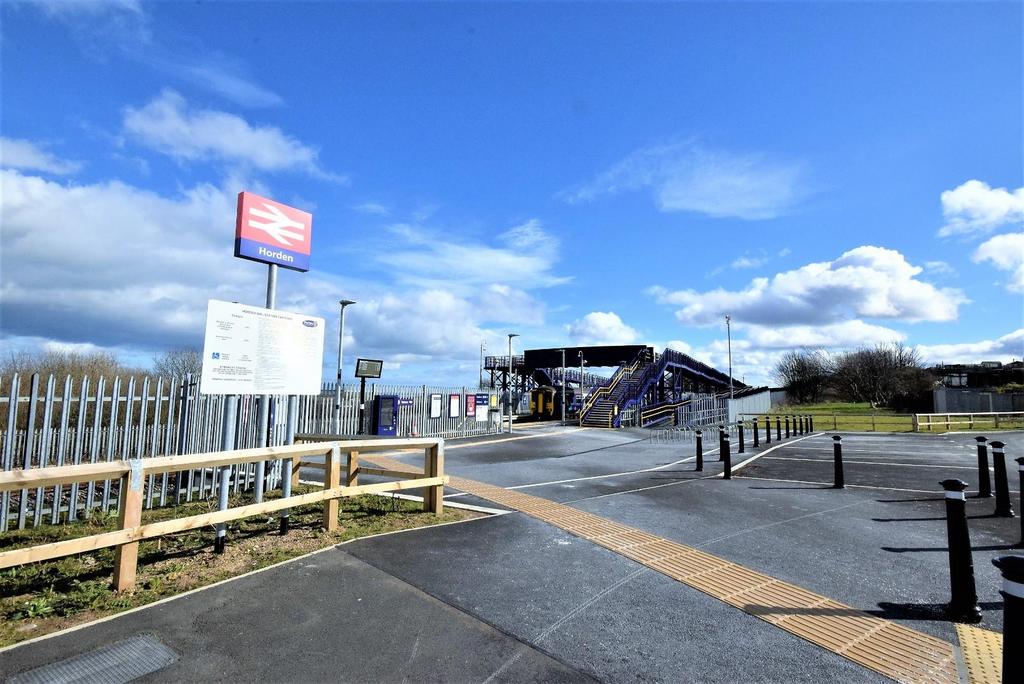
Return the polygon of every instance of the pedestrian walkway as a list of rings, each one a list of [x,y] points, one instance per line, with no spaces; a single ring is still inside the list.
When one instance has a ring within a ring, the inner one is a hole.
[[[633,527],[542,498],[460,477],[450,477],[451,487],[524,513],[613,551],[865,667],[898,681],[911,682],[958,682],[959,678],[954,647],[951,643],[884,619],[873,616],[822,596],[685,545],[644,532]],[[374,455],[365,457],[386,468],[414,472],[418,470],[396,459]]]

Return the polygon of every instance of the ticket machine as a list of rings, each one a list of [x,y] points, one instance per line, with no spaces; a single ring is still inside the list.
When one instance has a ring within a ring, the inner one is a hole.
[[[398,410],[398,396],[376,396],[373,401],[371,420],[371,434],[382,436],[396,436],[397,432]]]

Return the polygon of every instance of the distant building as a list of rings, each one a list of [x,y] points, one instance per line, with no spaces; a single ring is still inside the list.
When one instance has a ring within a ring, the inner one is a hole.
[[[1024,384],[1024,361],[1015,361],[1005,364],[998,361],[985,361],[977,364],[940,364],[929,369],[944,387],[951,388],[988,388],[999,387],[1011,384]]]

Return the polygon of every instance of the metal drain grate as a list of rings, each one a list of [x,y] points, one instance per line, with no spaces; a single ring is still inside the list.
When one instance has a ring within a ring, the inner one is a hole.
[[[451,477],[450,486],[465,492],[515,509],[607,548],[863,666],[900,682],[954,683],[959,681],[953,644],[874,616],[704,552],[556,502],[464,478]],[[386,468],[419,473],[423,471],[391,458],[375,455],[367,458]],[[968,671],[991,672],[992,658],[986,657],[985,663],[968,664]],[[980,652],[992,652],[990,640],[974,650]],[[971,682],[1000,681],[996,679],[975,679],[972,673]]]
[[[6,680],[11,684],[123,684],[166,667],[178,660],[178,654],[151,635],[142,634],[125,639],[101,648],[15,675]]]
[[[956,628],[961,648],[962,657],[966,666],[970,684],[999,684],[1002,680],[1002,659],[1003,635],[992,631],[964,624],[957,624]]]

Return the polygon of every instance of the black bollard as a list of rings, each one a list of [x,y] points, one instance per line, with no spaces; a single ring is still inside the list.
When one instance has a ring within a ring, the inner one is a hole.
[[[703,471],[703,453],[702,430],[698,429],[695,431],[696,441],[695,453],[696,457],[696,471]]]
[[[766,445],[771,443],[771,425],[770,416],[766,415],[765,420],[765,443]]]
[[[1022,511],[1021,520],[1021,539],[1016,546],[1020,547],[1024,547],[1024,457],[1019,457],[1015,460],[1018,465],[1019,485],[1019,504]]]
[[[806,417],[802,415],[800,417],[800,435],[806,435]]]
[[[728,436],[725,436],[722,443],[723,463],[724,461],[723,470],[723,478],[727,480],[731,479],[732,475],[731,456],[730,440]]]
[[[759,439],[758,418],[754,417],[752,420],[753,445],[755,448],[759,447]]]
[[[977,453],[979,480],[979,490],[978,497],[983,498],[992,497],[991,482],[987,449],[986,442],[987,438],[983,436],[976,436],[977,448]]]
[[[744,425],[742,421],[739,421],[737,425],[738,433],[738,438],[739,442],[738,453],[745,453],[744,429]]]
[[[967,487],[967,483],[957,479],[948,479],[941,482],[945,492],[945,497],[951,592],[951,599],[946,608],[947,615],[952,621],[977,623],[981,620],[981,612],[978,604],[969,534],[966,515],[966,499],[964,491]]]
[[[794,432],[798,435],[803,435],[802,419],[801,415],[794,418],[795,424]]]
[[[1003,556],[992,560],[993,564],[1001,571],[1003,579],[1003,587],[1000,593],[1004,597],[1003,628],[1002,679],[1004,683],[1024,681],[1024,659],[1020,646],[1024,641],[1024,556]]]
[[[777,441],[782,441],[781,417],[776,416],[776,437]]]
[[[809,413],[807,417],[808,421],[808,432],[810,433],[814,433],[813,415]]]
[[[785,434],[786,438],[790,438],[790,417],[786,415],[785,420]]]
[[[834,451],[834,488],[845,488],[843,465],[842,457],[841,436],[833,435]]]
[[[994,517],[1014,517],[1014,513],[1009,496],[1008,480],[1004,455],[1004,443],[1000,441],[991,441],[994,472],[995,497],[996,503]]]
[[[724,448],[724,442],[726,438],[726,434],[725,426],[720,424],[718,427],[719,431],[719,461],[724,460],[723,452]]]

